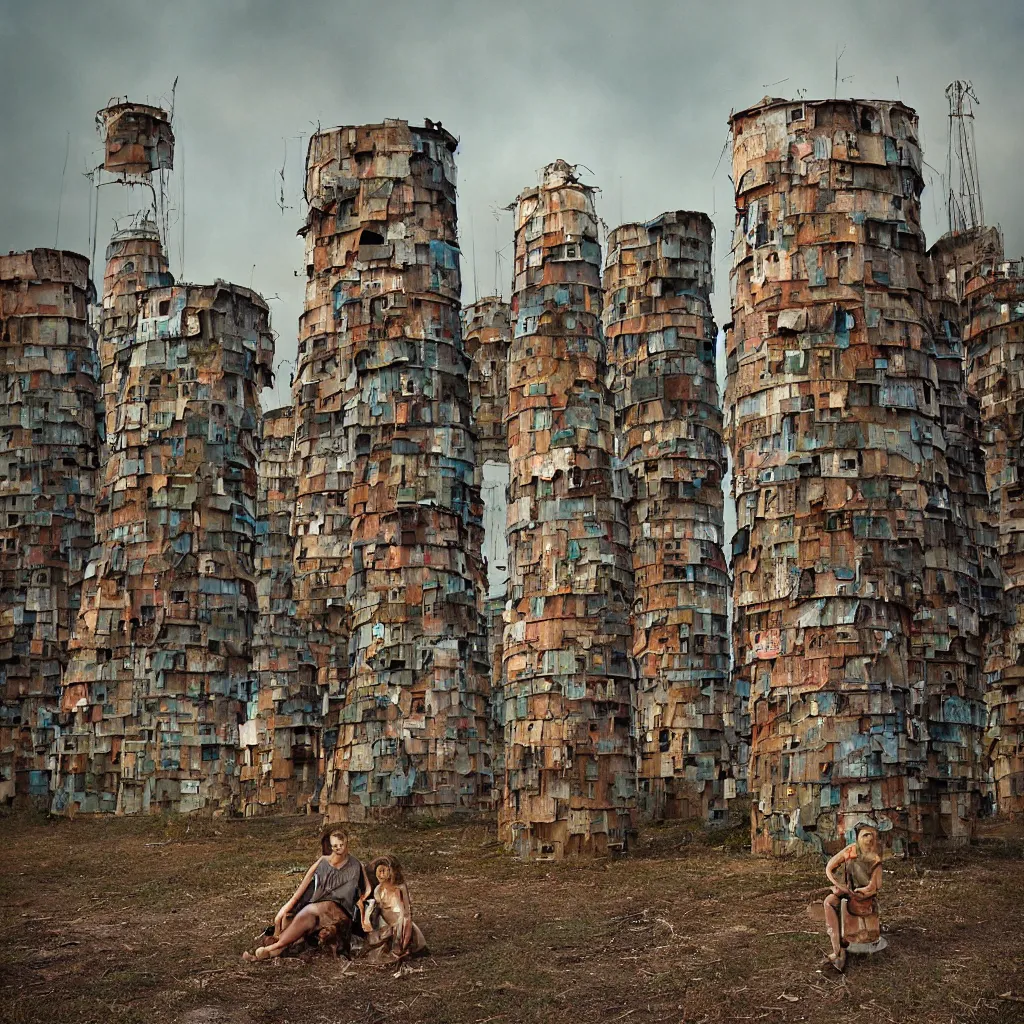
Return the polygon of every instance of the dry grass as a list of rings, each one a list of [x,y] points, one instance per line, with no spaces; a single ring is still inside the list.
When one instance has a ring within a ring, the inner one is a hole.
[[[846,1024],[1011,1024],[1024,1021],[1024,869],[1019,838],[990,839],[969,851],[887,866],[882,905],[891,948],[879,957],[853,960],[844,978],[820,963],[827,941],[806,907],[824,895],[820,864],[803,861],[772,862],[753,858],[741,851],[742,836],[669,827],[645,830],[638,851],[627,861],[587,865],[523,865],[506,857],[487,825],[358,828],[352,845],[360,857],[391,850],[401,857],[432,953],[400,974],[312,954],[271,964],[246,965],[238,957],[295,886],[316,852],[312,818],[209,822],[178,819],[48,821],[12,818],[0,823],[5,849],[0,888],[0,1019],[12,1022],[239,1024],[246,1021],[348,1024],[599,1022],[842,1022]]]

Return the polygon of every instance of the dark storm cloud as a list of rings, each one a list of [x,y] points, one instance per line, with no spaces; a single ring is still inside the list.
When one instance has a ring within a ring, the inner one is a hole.
[[[836,49],[846,48],[839,67],[839,94],[902,98],[920,111],[927,162],[940,172],[945,164],[947,122],[944,88],[953,77],[971,78],[981,99],[978,144],[987,218],[1002,225],[1010,254],[1024,252],[1024,213],[1015,189],[1024,151],[1017,104],[1024,75],[1018,56],[1024,34],[1024,6],[1017,2],[958,4],[920,0],[835,4],[774,3],[568,2],[248,2],[241,0],[154,3],[144,0],[7,3],[0,13],[1,245],[9,250],[53,244],[65,149],[69,151],[60,229],[62,247],[86,249],[89,187],[81,172],[97,159],[93,114],[113,95],[165,100],[177,75],[175,124],[185,179],[185,277],[199,281],[220,277],[252,285],[271,298],[281,358],[292,358],[302,293],[299,197],[304,144],[313,126],[377,121],[386,117],[439,119],[460,137],[459,167],[466,298],[493,290],[496,249],[510,242],[510,216],[499,211],[555,156],[586,165],[600,188],[599,212],[609,225],[679,207],[713,211],[719,232],[716,312],[726,320],[731,195],[727,156],[716,172],[730,109],[749,105],[765,94],[817,97],[833,95]],[[111,187],[101,202],[98,256],[126,199]],[[923,201],[930,242],[941,232],[944,204],[938,179]],[[286,211],[278,210],[275,175],[285,160]],[[181,223],[172,226],[172,270],[179,272]],[[509,263],[500,266],[506,296]]]

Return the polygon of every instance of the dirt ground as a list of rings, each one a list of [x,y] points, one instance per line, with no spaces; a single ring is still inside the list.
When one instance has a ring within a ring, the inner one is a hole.
[[[886,865],[881,909],[891,948],[877,957],[852,959],[844,977],[821,961],[828,942],[806,908],[826,895],[820,863],[807,860],[767,861],[743,852],[744,831],[708,834],[677,826],[643,830],[635,853],[626,860],[600,864],[528,865],[509,859],[486,824],[353,828],[353,852],[363,859],[387,850],[399,855],[407,874],[417,919],[426,934],[432,953],[398,973],[311,953],[270,964],[246,964],[239,957],[292,891],[317,853],[315,819],[293,818],[205,821],[179,819],[49,821],[24,818],[0,820],[0,1020],[9,1022],[240,1024],[247,1022],[321,1024],[605,1022],[842,1022],[846,1024],[1011,1024],[1024,1021],[1024,843],[1019,834],[987,838],[968,850]]]

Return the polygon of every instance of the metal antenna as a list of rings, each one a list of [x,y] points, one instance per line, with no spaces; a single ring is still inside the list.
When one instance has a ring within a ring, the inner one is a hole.
[[[292,209],[291,205],[286,205],[285,200],[285,175],[287,160],[287,139],[282,136],[282,140],[284,147],[284,154],[280,170],[276,176],[279,193],[276,200],[282,215],[286,209]]]
[[[961,231],[982,226],[985,222],[975,140],[974,107],[979,101],[970,81],[956,80],[947,87],[946,94],[949,104],[949,142],[947,159],[948,215],[949,231]]]
[[[836,100],[838,96],[839,72],[839,64],[842,57],[845,53],[846,46],[844,46],[841,51],[837,50],[835,62],[834,96],[834,100]]]

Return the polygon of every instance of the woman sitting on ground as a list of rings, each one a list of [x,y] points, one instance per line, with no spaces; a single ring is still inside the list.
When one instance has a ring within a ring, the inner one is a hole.
[[[264,960],[280,956],[290,945],[316,932],[325,935],[343,936],[342,947],[347,953],[347,940],[357,907],[361,916],[371,888],[365,870],[359,861],[348,852],[348,838],[343,829],[330,827],[321,834],[322,856],[310,867],[293,895],[281,908],[275,917],[272,943],[258,948],[254,953],[244,952],[243,958],[250,961]]]
[[[396,858],[386,855],[376,859],[370,866],[369,876],[377,882],[371,899],[363,909],[363,928],[367,935],[363,953],[367,960],[374,963],[391,963],[426,951],[426,943],[422,932],[412,919],[411,901],[401,868]]]

